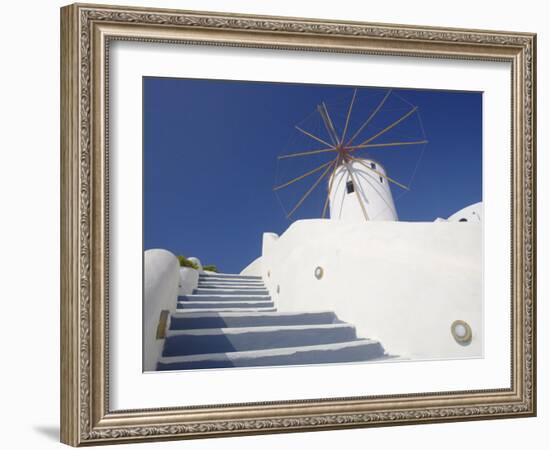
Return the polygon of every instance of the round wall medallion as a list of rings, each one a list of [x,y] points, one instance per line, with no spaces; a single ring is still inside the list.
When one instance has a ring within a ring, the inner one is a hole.
[[[457,320],[452,323],[451,328],[451,332],[455,341],[461,345],[470,345],[472,338],[472,330],[470,326],[467,322],[461,320]]]
[[[317,279],[321,279],[323,277],[324,271],[322,267],[318,266],[315,269],[314,274]]]

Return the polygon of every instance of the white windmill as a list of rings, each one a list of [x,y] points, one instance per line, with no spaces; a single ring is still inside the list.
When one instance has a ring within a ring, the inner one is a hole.
[[[324,158],[324,163],[290,179],[283,180],[273,189],[278,193],[299,183],[304,186],[298,201],[294,201],[287,213],[288,219],[299,209],[315,190],[325,179],[327,187],[322,212],[324,218],[330,209],[330,218],[351,221],[375,220],[380,221],[397,221],[397,214],[390,186],[393,184],[404,190],[410,189],[388,175],[383,165],[367,154],[370,150],[411,146],[424,146],[427,142],[417,108],[389,89],[371,108],[367,108],[368,116],[355,123],[354,131],[351,126],[354,109],[358,109],[357,94],[358,90],[354,89],[351,100],[345,109],[345,114],[340,114],[340,123],[335,122],[332,116],[338,116],[335,109],[330,112],[324,101],[318,106],[315,112],[322,125],[322,132],[316,132],[299,125],[295,127],[300,134],[307,137],[318,148],[283,154],[277,158],[281,161],[293,161],[309,157],[321,162],[320,158]],[[310,176],[321,172],[312,185],[303,184]],[[408,122],[407,131],[400,134],[398,129]],[[389,100],[393,97],[393,104],[389,108]],[[411,132],[411,126],[416,129]]]

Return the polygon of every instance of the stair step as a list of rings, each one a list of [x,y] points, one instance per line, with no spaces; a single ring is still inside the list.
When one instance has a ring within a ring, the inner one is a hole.
[[[193,291],[193,294],[203,294],[226,295],[253,295],[268,296],[269,292],[264,288],[235,289],[223,288],[201,288],[199,287]]]
[[[263,285],[263,280],[235,279],[213,278],[214,277],[203,278],[199,277],[198,282],[200,284],[208,283],[209,284],[225,284],[229,285],[238,284],[259,285]]]
[[[223,313],[206,311],[199,313],[178,312],[171,315],[170,329],[175,330],[183,330],[207,328],[246,327],[262,326],[285,325],[299,325],[330,324],[339,322],[334,312],[330,311],[314,312],[227,312]]]
[[[218,308],[210,308],[206,309],[202,308],[181,308],[176,310],[172,315],[177,316],[181,315],[194,314],[199,314],[210,313],[214,314],[237,313],[245,313],[268,312],[275,312],[278,310],[274,307],[259,307],[261,308],[249,307],[245,308],[241,307],[237,308],[227,307],[222,307]]]
[[[201,284],[199,283],[196,289],[204,289],[227,290],[242,290],[246,291],[251,290],[259,290],[268,291],[264,284],[259,284],[254,286],[250,285],[228,285],[206,284]]]
[[[326,344],[355,340],[356,336],[355,327],[346,323],[339,324],[303,325],[281,326],[269,326],[226,328],[215,328],[188,330],[168,330],[164,347],[163,356],[178,356],[211,353],[222,353],[287,347]]]
[[[346,342],[320,345],[299,346],[261,350],[245,351],[226,353],[207,354],[184,356],[161,357],[156,370],[174,370],[237,367],[270,366],[356,362],[373,361],[385,358],[385,351],[379,342],[366,339],[358,339]]]
[[[205,274],[201,273],[199,276],[200,279],[217,279],[215,278],[224,279],[231,279],[254,280],[260,280],[263,278],[260,276],[243,275],[237,274],[226,274],[222,273],[210,274]]]
[[[263,279],[252,279],[234,278],[202,277],[199,276],[199,280],[202,282],[211,283],[209,282],[216,283],[226,283],[228,284],[235,283],[254,284],[263,283]]]
[[[236,280],[214,279],[205,279],[199,278],[198,283],[199,285],[210,284],[225,286],[243,285],[248,286],[264,286],[263,280]]]
[[[240,295],[222,294],[191,294],[187,295],[178,296],[178,302],[182,302],[191,301],[195,302],[204,301],[210,302],[237,301],[271,301],[271,297],[268,295],[259,295],[255,294],[251,295],[239,294]]]
[[[229,283],[239,283],[237,282],[246,283],[252,283],[250,284],[258,283],[263,283],[263,278],[254,278],[232,277],[225,277],[209,276],[205,276],[199,275],[199,279],[204,282],[209,282],[213,281],[218,280],[218,282]]]
[[[199,280],[199,285],[203,285],[226,286],[263,286],[265,283],[261,280],[254,281],[250,280],[217,280],[219,281],[213,280]]]
[[[248,288],[266,288],[263,282],[252,283],[234,282],[227,283],[225,282],[213,282],[207,281],[209,282],[199,282],[198,285],[199,288],[227,288],[231,289]]]
[[[235,300],[213,301],[206,301],[178,301],[177,305],[177,309],[209,309],[230,308],[234,309],[241,308],[273,308],[274,305],[272,301],[258,301],[250,300],[252,301],[242,300],[237,301]]]
[[[205,277],[199,276],[199,283],[229,283],[227,284],[234,283],[245,283],[250,284],[263,283],[263,279],[254,279],[238,278],[234,278],[212,277],[213,276]]]

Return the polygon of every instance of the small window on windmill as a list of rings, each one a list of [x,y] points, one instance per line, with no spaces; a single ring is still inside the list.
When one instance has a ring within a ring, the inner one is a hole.
[[[376,164],[372,162],[370,163],[371,169],[376,169]]]
[[[380,176],[379,178],[381,183],[383,183],[383,178]]]
[[[348,180],[346,184],[347,193],[349,194],[354,192],[355,191],[353,182],[352,180]]]

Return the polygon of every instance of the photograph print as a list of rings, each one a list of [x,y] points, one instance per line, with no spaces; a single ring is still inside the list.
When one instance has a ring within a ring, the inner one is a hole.
[[[330,364],[405,363],[409,361],[483,358],[483,285],[482,92],[367,86],[351,86],[203,79],[143,77],[143,371],[172,371]]]

